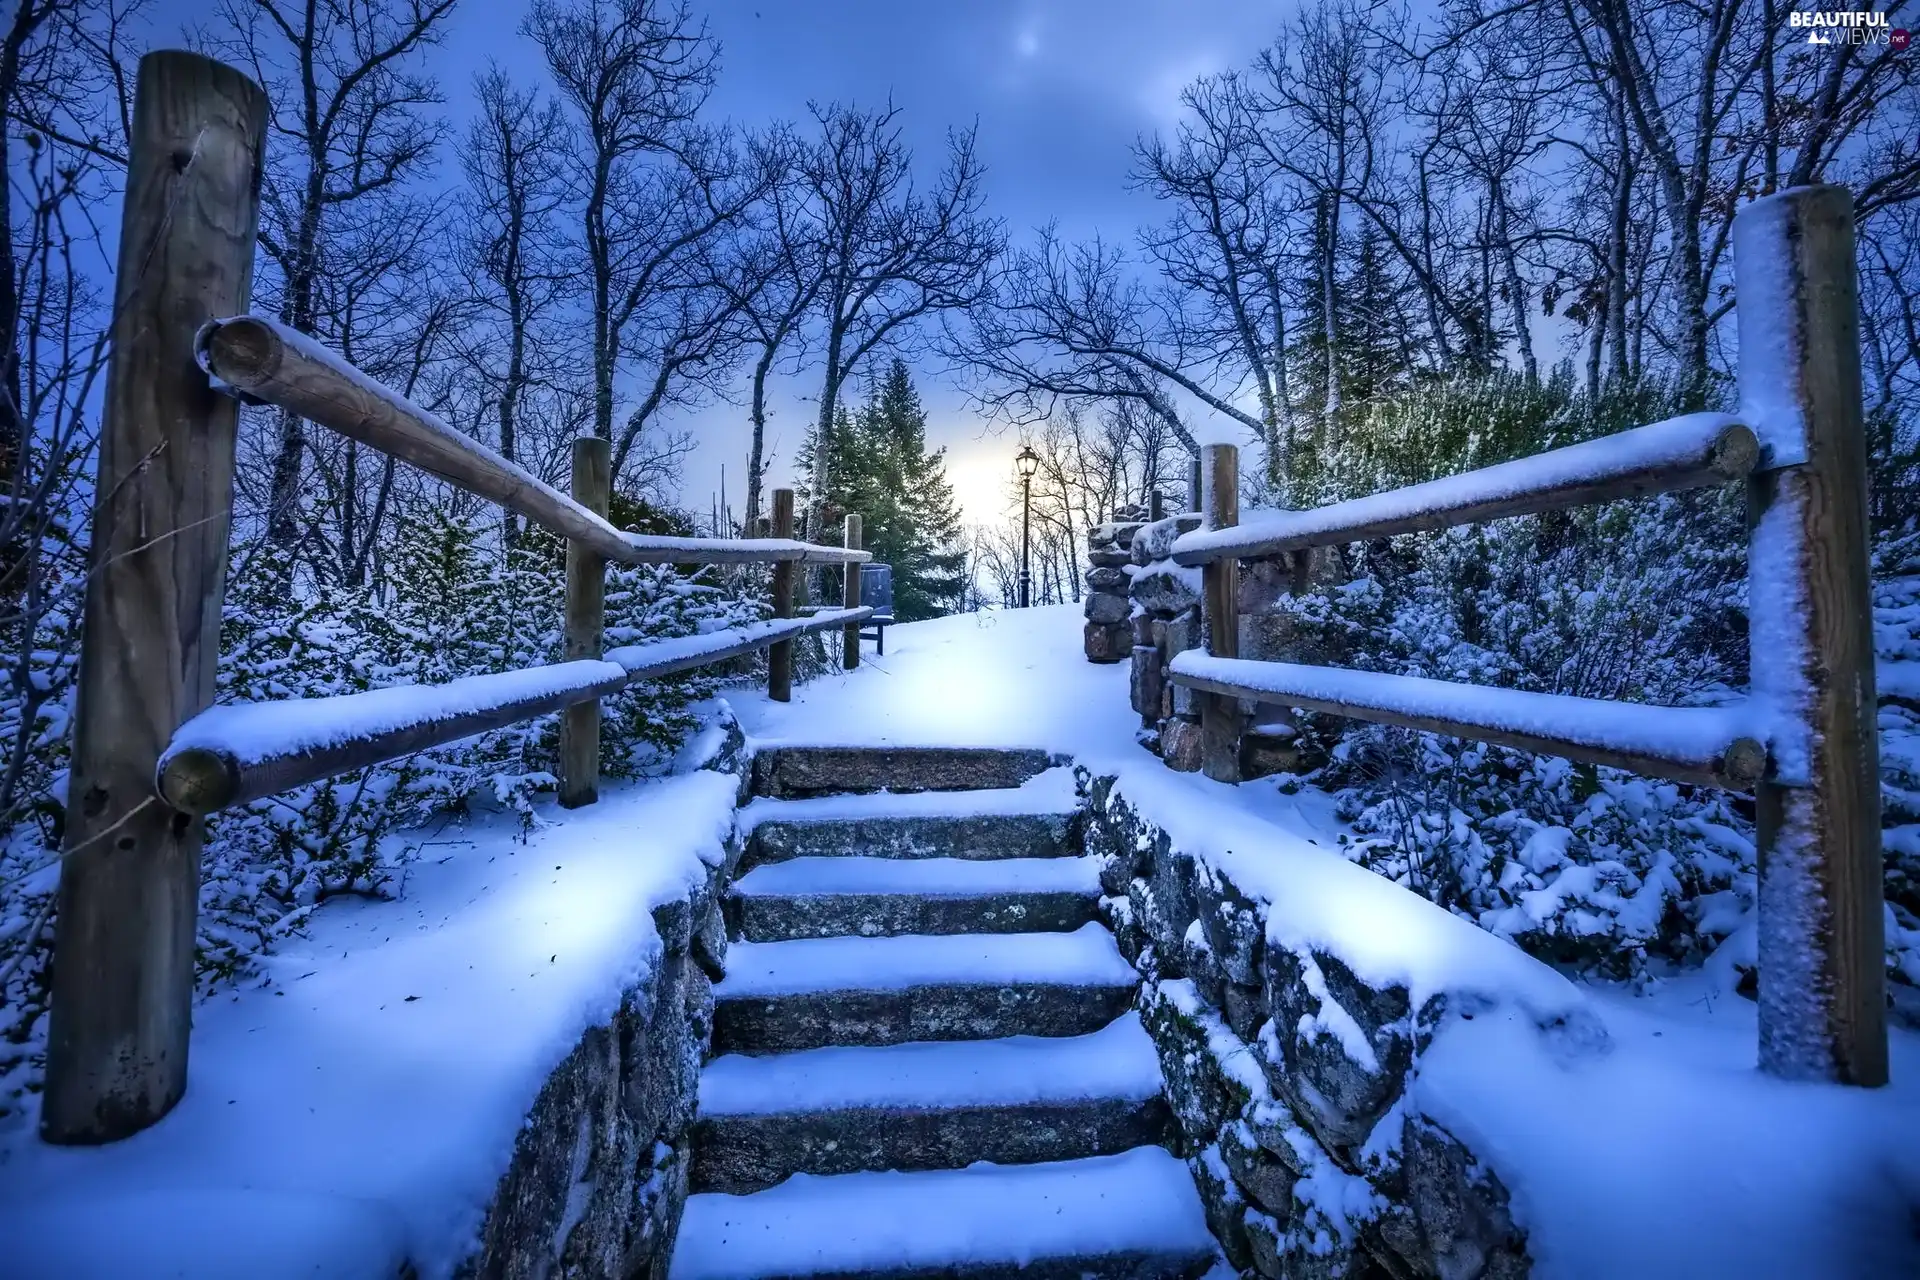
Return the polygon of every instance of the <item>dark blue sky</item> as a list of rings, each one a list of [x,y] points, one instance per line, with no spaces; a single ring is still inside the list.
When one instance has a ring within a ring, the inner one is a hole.
[[[949,126],[978,123],[990,209],[1018,236],[1052,219],[1071,237],[1096,232],[1122,239],[1154,211],[1150,200],[1126,188],[1132,141],[1174,120],[1179,89],[1197,75],[1243,64],[1276,33],[1293,4],[1286,0],[869,0],[695,0],[722,47],[722,71],[712,108],[745,124],[799,116],[810,98],[876,103],[892,95],[917,154],[932,162]],[[537,49],[518,33],[525,0],[462,0],[435,61],[456,120],[469,108],[471,74],[492,58],[527,80],[544,75]],[[1014,443],[988,435],[952,392],[923,377],[934,440],[950,448],[952,474],[970,520],[997,518]],[[704,511],[725,469],[727,488],[738,505],[745,452],[744,411],[723,403],[696,415],[701,447],[687,469],[682,500]],[[816,375],[781,384],[773,426],[776,479],[783,478],[813,409],[793,398],[813,392]],[[206,10],[195,0],[161,0],[176,21],[198,19]]]

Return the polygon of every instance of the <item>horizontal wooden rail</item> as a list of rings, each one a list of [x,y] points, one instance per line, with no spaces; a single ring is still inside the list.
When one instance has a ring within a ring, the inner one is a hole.
[[[794,636],[815,631],[824,631],[865,621],[874,611],[870,608],[819,610],[799,618],[773,619],[711,634],[658,641],[609,650],[605,658],[626,667],[630,679],[654,678],[742,654]]]
[[[198,336],[198,357],[212,380],[250,399],[287,408],[302,417],[407,462],[505,508],[618,564],[822,563],[866,562],[870,553],[785,539],[715,539],[664,537],[623,533],[597,514],[348,363],[307,336],[265,317],[246,315],[209,322]]]
[[[725,631],[622,647],[597,660],[579,660],[524,670],[464,678],[439,685],[396,687],[336,697],[218,705],[180,727],[158,764],[158,788],[173,809],[200,816],[338,774],[455,741],[619,691],[629,683],[717,662],[804,632],[834,628],[862,620],[871,610],[839,610],[801,619],[767,621]]]
[[[1172,558],[1182,566],[1200,566],[1222,558],[1253,559],[1299,550],[1456,526],[1623,498],[1720,485],[1750,475],[1761,453],[1753,431],[1729,415],[1700,412],[1462,474],[1305,511],[1249,510],[1234,527],[1197,530],[1175,541]]]
[[[1196,650],[1178,654],[1169,667],[1172,682],[1199,690],[1470,739],[1681,781],[1738,790],[1749,789],[1764,775],[1767,747],[1751,733],[1751,716],[1742,704],[1721,708],[1672,708],[1494,688],[1437,680],[1321,666],[1214,657]]]

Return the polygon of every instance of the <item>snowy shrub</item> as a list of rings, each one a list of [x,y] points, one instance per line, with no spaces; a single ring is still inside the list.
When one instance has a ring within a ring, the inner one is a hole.
[[[506,555],[483,546],[481,528],[435,512],[401,527],[391,586],[383,591],[322,588],[293,603],[282,587],[284,572],[267,553],[237,577],[229,607],[219,696],[223,702],[330,696],[401,684],[427,684],[563,661],[561,628],[564,558],[560,541],[535,531],[525,532]],[[530,823],[534,794],[556,785],[557,716],[545,716],[267,798],[209,823],[209,848],[266,871],[259,888],[273,911],[306,907],[338,893],[384,893],[401,856],[388,837],[438,814],[463,812],[475,802],[512,811]],[[759,618],[763,610],[662,565],[611,568],[606,599],[608,646],[696,634]],[[690,705],[714,691],[719,675],[694,672],[636,685],[604,703],[601,767],[609,777],[634,776],[695,727]]]
[[[401,520],[379,585],[351,585],[291,572],[285,553],[259,545],[236,545],[231,560],[217,698],[224,702],[335,696],[409,683],[432,683],[562,661],[563,543],[538,531],[527,531],[503,554],[496,524],[464,520],[425,506],[416,517]],[[210,818],[202,864],[197,960],[200,978],[209,986],[247,974],[251,961],[332,896],[396,894],[403,867],[431,822],[457,818],[478,805],[513,812],[530,825],[536,794],[556,784],[557,716],[548,716],[293,789]],[[40,676],[57,695],[34,704],[36,744],[18,788],[27,801],[9,820],[0,903],[0,982],[6,1016],[0,1031],[0,1115],[34,1082],[45,1034],[46,964],[60,833],[60,794],[67,747],[72,654],[62,614],[49,622],[48,667]],[[750,583],[658,565],[608,569],[607,642],[610,646],[703,633],[763,618],[766,607],[739,590]],[[640,683],[603,702],[602,769],[610,777],[636,776],[661,761],[697,725],[693,707],[748,661]],[[0,702],[0,718],[24,715],[25,699]]]
[[[1879,734],[1889,976],[1920,986],[1920,534],[1884,539],[1876,554],[1873,607],[1876,654],[1879,662]]]
[[[63,446],[38,439],[28,444],[24,473],[44,475],[44,498],[17,527],[30,551],[0,556],[0,578],[19,593],[0,603],[0,636],[10,657],[0,685],[0,833],[0,1115],[29,1076],[31,1048],[43,1040],[49,953],[70,751],[70,733],[86,566],[86,545],[73,531],[84,526],[90,493],[78,484],[91,462],[91,451],[76,441]]]
[[[1727,795],[1436,735],[1322,719],[1316,727],[1340,733],[1324,776],[1362,837],[1348,855],[1547,958],[1621,977],[1643,973],[1648,957],[1696,961],[1736,924],[1752,897],[1750,824]],[[1709,700],[1745,678],[1739,588],[1743,567],[1732,501],[1672,498],[1402,539],[1348,557],[1360,574],[1287,602],[1297,619],[1334,660],[1366,669],[1549,693],[1671,704]]]
[[[1659,378],[1643,378],[1589,397],[1579,391],[1572,366],[1562,363],[1543,381],[1531,382],[1516,371],[1499,370],[1423,380],[1397,393],[1349,400],[1340,416],[1333,448],[1325,449],[1304,441],[1295,464],[1294,506],[1311,506],[1421,482],[1498,463],[1664,419],[1684,410],[1675,390]]]
[[[1375,729],[1349,736],[1337,749],[1332,774],[1349,782],[1340,794],[1343,811],[1364,838],[1346,845],[1348,856],[1557,964],[1619,978],[1640,977],[1651,959],[1696,964],[1743,923],[1754,902],[1752,826],[1725,793],[1659,782],[1612,770],[1396,729]]]

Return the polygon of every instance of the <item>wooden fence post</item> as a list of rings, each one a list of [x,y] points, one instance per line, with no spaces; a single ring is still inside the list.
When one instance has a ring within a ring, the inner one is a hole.
[[[849,562],[843,565],[843,607],[851,609],[861,607],[861,565]],[[843,633],[843,667],[849,671],[859,666],[860,625],[856,622],[846,624]],[[846,549],[854,550],[862,549],[863,517],[857,514],[848,514],[845,518],[843,543]]]
[[[1202,771],[1213,780],[1237,783],[1242,778],[1239,754],[1242,716],[1237,699],[1224,694],[1200,693]],[[1211,656],[1238,657],[1238,562],[1230,556],[1210,561],[1204,568],[1202,598],[1205,649]],[[1203,529],[1230,528],[1238,523],[1237,447],[1228,443],[1204,445],[1201,462]]]
[[[138,77],[115,289],[112,349],[104,399],[61,876],[41,1133],[51,1143],[100,1143],[125,1137],[157,1121],[186,1089],[202,823],[165,805],[156,793],[156,763],[178,726],[208,706],[214,695],[231,510],[237,403],[214,390],[195,360],[194,336],[205,321],[245,310],[249,297],[267,103],[261,89],[237,71],[193,53],[161,50],[142,57]]]
[[[792,640],[774,642],[768,649],[769,698],[783,702],[790,701],[792,678]],[[795,579],[799,566],[795,561],[781,561],[774,565],[772,575],[772,605],[775,618],[787,618],[794,616]],[[771,505],[771,533],[774,538],[792,538],[794,528],[794,491],[787,488],[773,490]]]
[[[605,559],[571,538],[566,549],[566,602],[564,656],[567,660],[601,657],[603,641],[605,582]],[[601,705],[597,698],[573,704],[561,713],[559,747],[559,804],[569,809],[597,801],[601,739]],[[609,440],[588,436],[573,440],[571,497],[603,518],[609,513],[611,485],[611,448]]]
[[[1741,414],[1761,442],[1761,463],[1751,483],[1750,588],[1751,683],[1755,700],[1773,713],[1772,772],[1757,788],[1760,1066],[1772,1075],[1874,1086],[1887,1081],[1882,864],[1875,681],[1868,569],[1868,518],[1852,204],[1844,186],[1796,188],[1750,204],[1737,215],[1734,230]]]

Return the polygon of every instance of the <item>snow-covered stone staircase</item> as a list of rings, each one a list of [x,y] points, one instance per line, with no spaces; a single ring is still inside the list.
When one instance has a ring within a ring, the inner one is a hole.
[[[733,940],[715,996],[713,1054],[702,1076],[688,1199],[671,1270],[672,1280],[767,1280],[772,1277],[955,1275],[1142,1280],[1199,1275],[1217,1256],[1187,1167],[1159,1145],[1173,1134],[1155,1051],[1132,1010],[1138,979],[1096,917],[1100,892],[1094,860],[1079,855],[1071,781],[1039,752],[784,747],[756,758],[752,834],[726,907]]]

